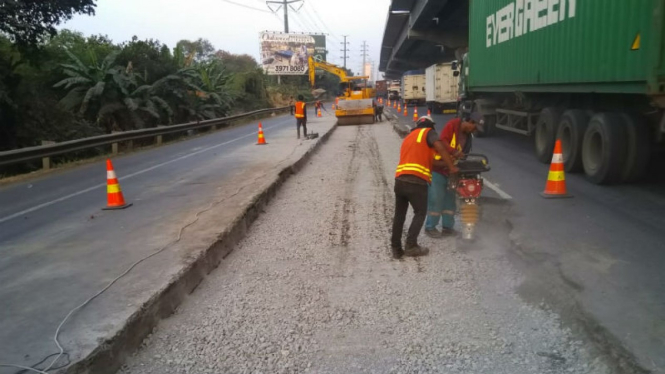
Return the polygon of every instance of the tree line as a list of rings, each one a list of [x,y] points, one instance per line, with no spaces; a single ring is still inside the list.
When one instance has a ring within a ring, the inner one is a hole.
[[[172,49],[156,40],[132,40],[117,44],[104,36],[85,36],[77,32],[64,30],[40,43],[39,48],[25,53],[6,37],[0,36],[0,150],[36,145],[42,140],[62,141],[116,131],[123,131],[225,116],[234,111],[245,111],[269,106],[264,74],[253,57],[216,50],[205,38],[194,41],[182,40]]]
[[[108,133],[207,119],[266,107],[286,105],[292,97],[302,94],[309,100],[313,99],[306,76],[286,76],[278,86],[276,77],[265,75],[255,59],[248,55],[240,55],[217,49],[207,39],[181,40],[173,49],[155,39],[138,40],[137,36],[128,41],[116,43],[103,35],[86,36],[81,33],[64,29],[58,32],[54,26],[78,14],[95,15],[95,0],[13,0],[0,6],[0,74],[0,151],[37,145],[46,140],[58,142]],[[325,74],[317,79],[317,86],[329,92],[338,92],[339,79]]]

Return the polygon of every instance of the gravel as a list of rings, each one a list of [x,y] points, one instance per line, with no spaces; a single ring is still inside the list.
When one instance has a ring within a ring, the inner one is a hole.
[[[387,123],[371,126],[339,127],[306,168],[290,179],[250,230],[248,236],[171,317],[163,321],[135,355],[129,359],[120,373],[561,373],[609,373],[603,361],[591,356],[578,338],[572,335],[553,313],[541,306],[525,304],[514,292],[522,280],[520,274],[512,268],[501,246],[484,245],[478,248],[458,248],[454,238],[435,240],[421,235],[421,244],[431,247],[431,255],[418,259],[392,260],[389,255],[389,235],[393,209],[393,172],[398,160],[400,140]]]

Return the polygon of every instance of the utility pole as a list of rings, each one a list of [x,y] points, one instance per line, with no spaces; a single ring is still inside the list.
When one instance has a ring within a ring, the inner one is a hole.
[[[271,0],[273,1],[266,1],[266,4],[270,10],[274,13],[278,12],[281,6],[284,10],[284,32],[288,34],[289,33],[288,12],[288,7],[291,6],[290,4],[301,2],[300,8],[296,9],[292,8],[296,13],[304,4],[304,0],[285,0],[277,1]],[[277,84],[280,85],[281,83],[281,75],[277,75]],[[276,9],[272,9],[270,4],[279,5]]]
[[[343,35],[344,41],[345,42],[341,42],[341,43],[343,47],[341,50],[343,53],[343,66],[346,71],[347,56],[347,52],[350,50],[347,47],[348,43],[349,44],[346,40],[347,40],[348,35]]]
[[[285,0],[277,1],[271,0],[273,1],[266,1],[268,8],[274,13],[278,12],[280,7],[284,9],[284,32],[289,34],[288,11],[288,7],[291,6],[290,4],[301,2],[301,6],[298,10],[304,5],[304,0]],[[278,9],[273,10],[270,6],[270,4],[279,5]],[[297,10],[292,8],[293,10],[297,12]]]
[[[365,75],[366,63],[366,58],[368,57],[368,53],[366,41],[363,41],[362,47],[361,51],[362,61],[361,75]]]

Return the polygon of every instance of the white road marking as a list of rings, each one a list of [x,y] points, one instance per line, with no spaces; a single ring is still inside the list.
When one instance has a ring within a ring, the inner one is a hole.
[[[483,178],[484,182],[484,186],[485,185],[494,191],[502,198],[506,200],[511,200],[512,198],[509,194],[502,190],[496,185],[485,178]]]
[[[145,173],[161,167],[193,156],[240,140],[250,136],[256,136],[255,132],[230,140],[226,142],[207,147],[171,160],[160,163],[147,168],[124,176],[117,179],[120,181],[128,179]],[[72,198],[94,190],[106,186],[106,183],[101,183],[96,185],[58,198],[32,207],[16,213],[0,218],[0,223],[2,223],[10,220],[55,204]],[[269,127],[272,128],[281,125],[287,121],[284,121]]]

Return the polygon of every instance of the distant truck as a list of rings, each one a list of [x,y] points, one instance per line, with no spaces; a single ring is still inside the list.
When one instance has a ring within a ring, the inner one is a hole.
[[[485,118],[479,135],[490,136],[496,128],[533,136],[536,159],[550,163],[556,138],[562,141],[564,169],[569,172],[583,171],[591,182],[599,184],[635,181],[645,174],[652,150],[662,148],[665,131],[665,1],[587,0],[563,0],[539,2],[500,0],[469,1],[469,50],[462,60],[460,87],[463,112],[479,111]]]
[[[392,80],[388,82],[388,98],[391,100],[400,100],[401,98],[401,80]]]
[[[425,88],[426,98],[426,106],[434,113],[455,113],[457,108],[459,95],[459,72],[457,62],[451,62],[432,65],[425,70],[426,82]]]
[[[378,97],[387,98],[388,96],[388,85],[386,80],[378,80],[375,82],[376,96]]]
[[[409,71],[405,72],[402,78],[401,91],[401,96],[406,106],[413,106],[425,104],[426,94],[426,87],[425,71],[421,70],[416,70],[414,71]]]

